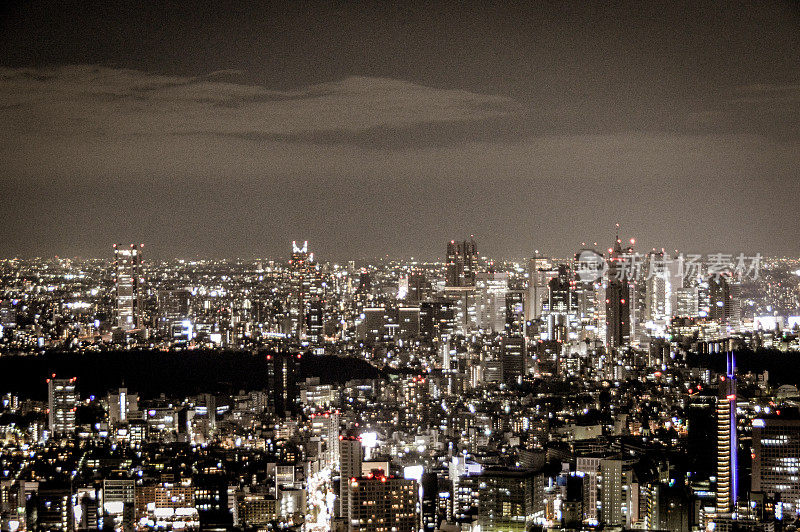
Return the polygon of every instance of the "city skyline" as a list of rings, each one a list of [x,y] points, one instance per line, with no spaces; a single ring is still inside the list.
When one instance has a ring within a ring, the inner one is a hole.
[[[800,254],[796,237],[800,67],[800,14],[793,3],[777,2],[725,6],[665,3],[631,4],[500,4],[487,12],[475,5],[356,6],[327,4],[226,6],[140,6],[117,1],[95,11],[82,11],[77,3],[41,3],[4,6],[0,44],[1,131],[0,178],[7,193],[0,200],[7,219],[0,229],[4,256],[102,256],[108,241],[150,242],[155,256],[282,256],[286,239],[314,240],[321,255],[334,259],[379,257],[405,248],[410,256],[438,257],[440,239],[475,233],[491,256],[524,257],[537,248],[564,257],[583,241],[605,241],[606,229],[618,222],[645,245],[690,251]]]
[[[0,494],[1,532],[553,532],[557,531],[794,532],[800,524],[800,0],[701,2],[682,0],[426,2],[30,0],[0,3]]]
[[[551,253],[546,249],[532,249],[526,253],[512,256],[481,240],[481,251],[476,255],[480,260],[492,262],[522,262],[539,257],[549,257],[555,260],[568,262],[576,259],[582,251],[594,250],[602,256],[608,255],[616,240],[612,239],[593,241],[581,241],[563,253]],[[794,259],[798,257],[790,253],[763,253],[759,248],[746,252],[737,247],[730,248],[728,253],[717,248],[706,250],[691,248],[685,250],[673,249],[663,246],[645,247],[637,238],[621,240],[630,256],[645,257],[652,252],[666,253],[676,259],[680,257],[695,257],[706,261],[710,256],[719,255],[730,257],[734,260],[740,257],[753,260],[757,255],[759,259]],[[232,255],[212,255],[196,252],[183,255],[170,255],[170,252],[155,246],[138,241],[135,245],[148,250],[146,260],[161,261],[261,261],[265,260],[280,261],[288,260],[292,257],[291,246],[298,240],[285,240],[282,248],[273,255],[259,253],[255,250]],[[448,254],[442,251],[442,243],[440,239],[438,256],[435,251],[430,254],[414,254],[395,250],[382,255],[372,256],[357,252],[353,255],[345,255],[322,242],[311,242],[316,252],[320,249],[328,249],[334,256],[319,256],[320,262],[344,264],[350,261],[366,264],[388,261],[430,263],[448,263]],[[101,250],[96,254],[86,254],[68,255],[57,253],[50,255],[12,255],[0,257],[2,261],[25,260],[55,260],[66,259],[89,260],[102,260],[109,259],[107,245],[105,251]],[[476,235],[470,234],[470,238],[476,241]],[[110,244],[112,251],[117,244]],[[464,235],[452,235],[459,239]],[[491,251],[484,251],[485,247],[489,247]],[[307,245],[309,240],[303,240]]]
[[[441,242],[446,262],[389,261],[335,263],[319,260],[314,242],[292,241],[284,260],[147,260],[146,245],[117,243],[103,260],[60,259],[0,260],[0,458],[6,466],[0,518],[10,529],[93,530],[145,531],[154,528],[231,531],[278,528],[310,532],[386,532],[380,523],[391,522],[398,532],[569,530],[603,527],[694,532],[737,525],[756,531],[791,526],[800,514],[797,354],[800,350],[800,260],[712,255],[686,263],[660,251],[637,256],[619,234],[605,256],[586,249],[566,261],[539,253],[523,262],[483,260],[481,242],[473,236]]]

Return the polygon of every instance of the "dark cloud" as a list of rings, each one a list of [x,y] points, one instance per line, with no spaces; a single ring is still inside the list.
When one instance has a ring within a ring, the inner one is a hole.
[[[583,241],[610,239],[617,220],[644,245],[687,249],[800,253],[796,237],[800,183],[800,20],[796,2],[713,3],[663,2],[598,4],[586,2],[390,4],[289,3],[225,4],[148,4],[115,2],[92,8],[70,1],[9,4],[0,20],[0,194],[0,238],[3,254],[106,254],[109,241],[146,241],[153,255],[281,255],[291,239],[311,239],[319,256],[337,259],[395,254],[438,256],[447,239],[475,232],[483,250],[499,256],[525,256],[536,248],[565,256]]]
[[[0,98],[9,104],[0,129],[6,135],[23,134],[51,139],[61,137],[79,138],[84,134],[101,135],[110,142],[121,136],[148,134],[157,137],[171,134],[284,135],[321,131],[342,132],[359,131],[379,127],[395,127],[420,123],[472,120],[510,114],[517,106],[507,97],[481,95],[459,90],[434,89],[404,81],[379,78],[352,77],[291,91],[271,91],[256,85],[215,81],[213,75],[188,78],[154,75],[132,70],[112,69],[94,66],[66,66],[53,69],[0,69]]]

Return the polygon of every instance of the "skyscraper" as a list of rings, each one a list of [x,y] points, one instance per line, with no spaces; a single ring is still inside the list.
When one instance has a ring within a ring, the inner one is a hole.
[[[722,514],[728,514],[735,511],[738,491],[738,448],[736,414],[736,371],[734,354],[729,341],[724,341],[720,344],[713,344],[717,348],[725,350],[726,362],[726,374],[720,378],[719,394],[717,398],[717,513]]]
[[[60,435],[68,435],[74,433],[76,426],[76,411],[79,400],[79,396],[77,390],[76,378],[64,379],[55,378],[55,373],[52,377],[47,379],[48,387],[48,425],[51,436]]]
[[[620,347],[628,343],[630,339],[630,294],[626,266],[626,254],[632,252],[630,248],[623,251],[621,240],[617,238],[612,249],[608,261],[608,266],[606,292],[606,347],[610,350]]]
[[[136,329],[142,327],[142,293],[144,282],[142,270],[142,243],[138,247],[132,243],[128,248],[114,243],[114,250],[115,260],[114,265],[115,299],[115,325],[124,330]]]
[[[550,279],[548,283],[548,292],[546,310],[547,331],[549,340],[565,340],[569,316],[577,313],[577,307],[573,294],[570,271],[567,265],[561,264],[558,268],[558,274]]]
[[[472,236],[469,241],[458,242],[451,240],[447,246],[447,259],[446,286],[451,287],[469,287],[475,285],[478,262],[477,248]]]
[[[298,338],[305,336],[306,315],[310,301],[316,296],[316,266],[313,253],[308,252],[308,242],[304,241],[302,246],[298,246],[296,241],[292,241],[292,253],[288,262],[291,292],[289,296],[289,311],[292,333]]]

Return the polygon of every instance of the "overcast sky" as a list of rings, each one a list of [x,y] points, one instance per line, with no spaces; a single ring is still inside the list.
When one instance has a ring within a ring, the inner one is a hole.
[[[112,242],[144,242],[155,257],[286,257],[292,240],[307,240],[321,260],[443,256],[446,241],[474,234],[480,251],[495,257],[528,257],[536,250],[565,257],[586,242],[607,246],[619,221],[624,238],[636,237],[642,249],[654,246],[693,252],[800,253],[800,4],[796,2],[668,2],[603,3],[517,2],[486,7],[483,3],[343,3],[249,4],[152,2],[8,2],[0,14],[0,256],[110,256]]]

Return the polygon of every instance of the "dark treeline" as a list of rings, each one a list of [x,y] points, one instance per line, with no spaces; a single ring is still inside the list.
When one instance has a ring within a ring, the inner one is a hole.
[[[769,382],[774,385],[789,384],[796,385],[800,384],[800,353],[794,352],[782,352],[776,349],[761,348],[756,350],[737,350],[735,356],[738,373],[760,373],[766,370],[769,374]],[[720,373],[724,373],[726,366],[726,359],[724,353],[710,354],[689,353],[687,357],[687,363],[691,366],[711,369]]]
[[[100,395],[124,385],[133,393],[139,393],[142,398],[158,397],[162,392],[168,396],[180,397],[202,393],[235,393],[240,390],[267,389],[267,368],[266,353],[255,355],[248,352],[226,351],[178,351],[134,350],[92,353],[52,352],[34,356],[0,356],[0,393],[12,392],[28,398],[46,400],[47,394],[46,379],[54,373],[60,377],[77,377],[81,396]],[[301,377],[320,377],[322,383],[342,383],[351,379],[381,378],[381,372],[365,361],[354,358],[304,355],[301,360]]]

